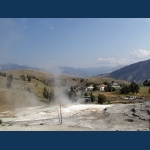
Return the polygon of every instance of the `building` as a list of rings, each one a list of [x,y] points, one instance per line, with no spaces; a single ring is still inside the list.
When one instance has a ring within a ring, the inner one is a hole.
[[[89,86],[90,87],[86,87],[88,88],[86,89],[90,91],[93,90],[93,86]]]
[[[101,84],[100,86],[99,84],[99,90],[102,92],[106,91],[105,90],[106,85],[105,84]]]
[[[119,83],[113,82],[111,85],[112,87],[116,89],[120,89],[120,85],[117,84]]]

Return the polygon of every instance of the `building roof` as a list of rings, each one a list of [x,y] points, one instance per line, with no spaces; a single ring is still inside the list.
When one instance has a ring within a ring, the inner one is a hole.
[[[101,85],[98,86],[100,87],[105,87],[106,85],[105,84],[101,84]]]

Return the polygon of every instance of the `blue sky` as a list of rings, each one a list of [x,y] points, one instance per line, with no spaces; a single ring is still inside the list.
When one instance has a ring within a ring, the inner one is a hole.
[[[118,19],[114,18],[5,18],[0,18],[0,64],[9,63],[15,63],[20,64],[49,69],[50,67],[59,66],[66,66],[78,68],[98,67],[103,66],[111,66],[124,65],[134,63],[139,61],[146,60],[150,58],[150,18],[122,18]]]

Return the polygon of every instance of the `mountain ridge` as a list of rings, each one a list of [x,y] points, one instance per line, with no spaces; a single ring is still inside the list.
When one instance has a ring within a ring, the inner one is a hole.
[[[67,67],[63,67],[59,66],[58,68],[62,71],[63,74],[67,74],[80,76],[85,77],[90,77],[95,76],[99,74],[103,74],[106,73],[111,72],[118,69],[119,68],[123,67],[121,66],[112,67],[110,66],[104,66],[96,68],[93,67],[89,68],[79,68]]]
[[[81,77],[90,77],[95,76],[99,74],[103,74],[106,73],[111,72],[118,69],[119,68],[123,66],[110,67],[112,66],[104,66],[96,68],[93,67],[89,68],[77,68],[69,67],[65,66],[65,67],[60,66],[56,68],[47,69],[31,67],[23,65],[11,63],[6,63],[8,64],[4,64],[0,65],[0,71],[17,70],[24,70],[31,69],[45,71],[51,73],[56,73],[57,75],[57,70],[59,70],[58,72],[62,74],[63,75],[67,75]]]
[[[142,61],[128,65],[129,66],[124,66],[124,67],[112,72],[107,76],[110,77],[121,80],[133,81],[141,83],[145,80],[147,79],[150,80],[150,59],[147,60],[143,61]]]

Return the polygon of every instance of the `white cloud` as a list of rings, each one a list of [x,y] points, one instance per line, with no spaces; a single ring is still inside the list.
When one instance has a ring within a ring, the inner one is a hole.
[[[98,65],[103,66],[110,66],[125,65],[135,63],[140,61],[144,61],[145,60],[150,59],[150,51],[148,50],[144,50],[140,49],[138,50],[134,50],[134,51],[127,54],[123,56],[124,55],[119,56],[118,55],[116,59],[115,57],[113,58],[114,57],[110,58],[98,58],[96,61]]]
[[[140,50],[135,50],[129,53],[122,55],[124,54],[115,54],[115,56],[114,57],[110,57],[102,58],[103,57],[98,58],[95,60],[84,61],[68,62],[70,63],[66,62],[56,61],[51,61],[51,64],[58,66],[58,65],[62,66],[66,66],[78,68],[86,68],[93,67],[110,66],[115,66],[113,67],[120,65],[127,65],[141,61],[143,61],[149,59],[150,59],[150,52],[149,50],[145,50],[139,49]]]
[[[118,61],[114,58],[98,58],[97,61],[101,63],[112,63],[113,64],[117,62]]]
[[[126,64],[126,61],[128,61],[124,58],[118,58],[120,59],[116,58],[98,58],[96,62],[100,65],[103,66],[114,66]]]
[[[56,64],[62,64],[64,62],[62,61],[56,61],[52,60],[51,63]]]
[[[130,54],[131,57],[135,59],[149,59],[150,57],[150,51],[149,50],[145,50],[139,49],[140,50],[136,50]]]

